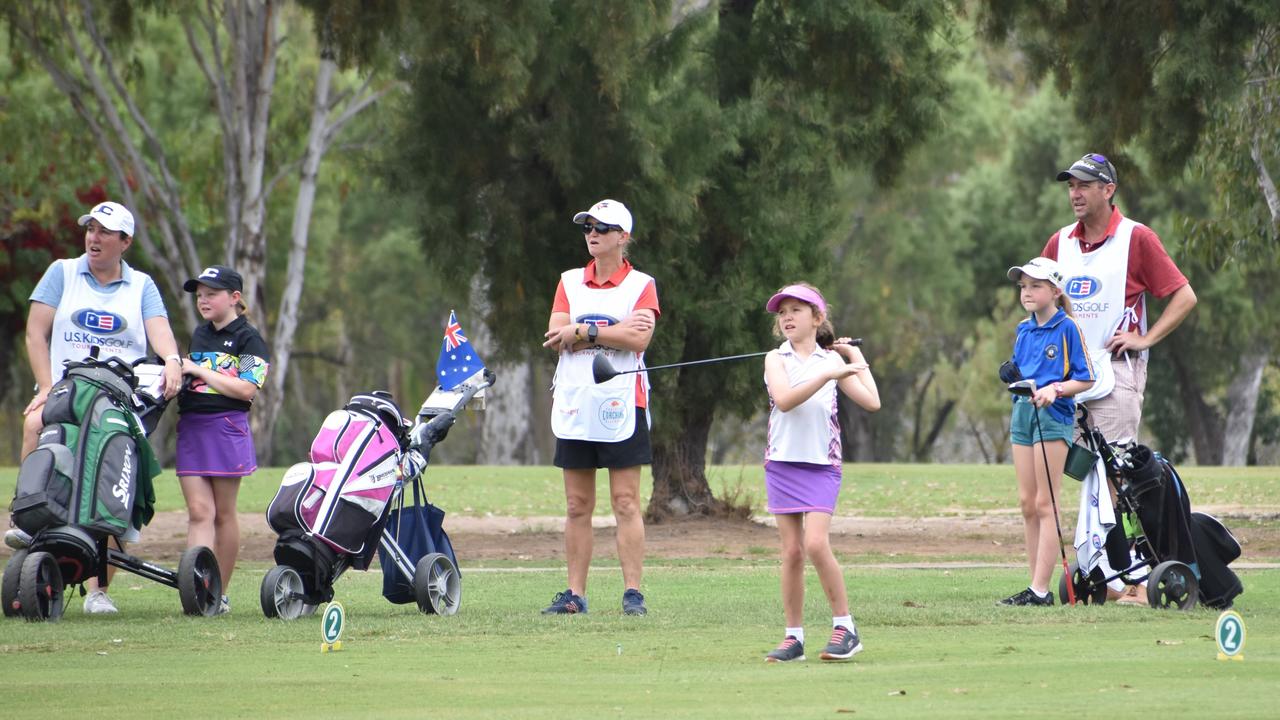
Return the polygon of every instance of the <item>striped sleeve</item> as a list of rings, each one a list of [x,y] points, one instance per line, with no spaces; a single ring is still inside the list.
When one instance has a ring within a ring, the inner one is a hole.
[[[1078,322],[1072,317],[1068,317],[1069,323],[1063,324],[1064,330],[1063,340],[1064,350],[1064,378],[1071,380],[1093,381],[1097,378]]]

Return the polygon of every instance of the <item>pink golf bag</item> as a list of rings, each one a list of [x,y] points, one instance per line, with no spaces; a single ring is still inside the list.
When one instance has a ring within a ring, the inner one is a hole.
[[[393,402],[374,394],[356,396],[342,409],[329,413],[311,446],[309,462],[295,464],[287,471],[267,512],[268,524],[279,534],[300,530],[322,540],[339,554],[366,557],[377,543],[382,521],[396,488],[401,456],[407,442],[406,430],[409,426]]]

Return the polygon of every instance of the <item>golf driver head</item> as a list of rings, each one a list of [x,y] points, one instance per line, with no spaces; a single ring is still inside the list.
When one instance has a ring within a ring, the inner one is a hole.
[[[603,353],[597,353],[593,359],[592,364],[593,381],[597,384],[603,383],[620,374],[612,365]]]
[[[1036,383],[1034,379],[1024,379],[1009,384],[1008,389],[1012,394],[1027,397],[1033,396],[1036,391],[1037,387]]]

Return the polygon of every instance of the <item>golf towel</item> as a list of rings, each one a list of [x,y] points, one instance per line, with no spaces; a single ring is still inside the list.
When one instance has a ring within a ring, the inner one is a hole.
[[[1115,511],[1109,493],[1103,483],[1105,468],[1102,458],[1098,458],[1093,468],[1083,481],[1080,498],[1079,512],[1074,541],[1077,557],[1077,565],[1081,572],[1086,575],[1095,568],[1103,556],[1105,539],[1110,530],[1116,523]]]

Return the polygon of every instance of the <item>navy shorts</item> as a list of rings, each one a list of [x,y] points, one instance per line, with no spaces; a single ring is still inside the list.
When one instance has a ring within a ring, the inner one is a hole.
[[[650,464],[652,457],[646,408],[636,408],[635,429],[631,437],[626,440],[618,442],[605,442],[581,440],[569,440],[557,438],[553,465],[563,469],[624,468]]]

